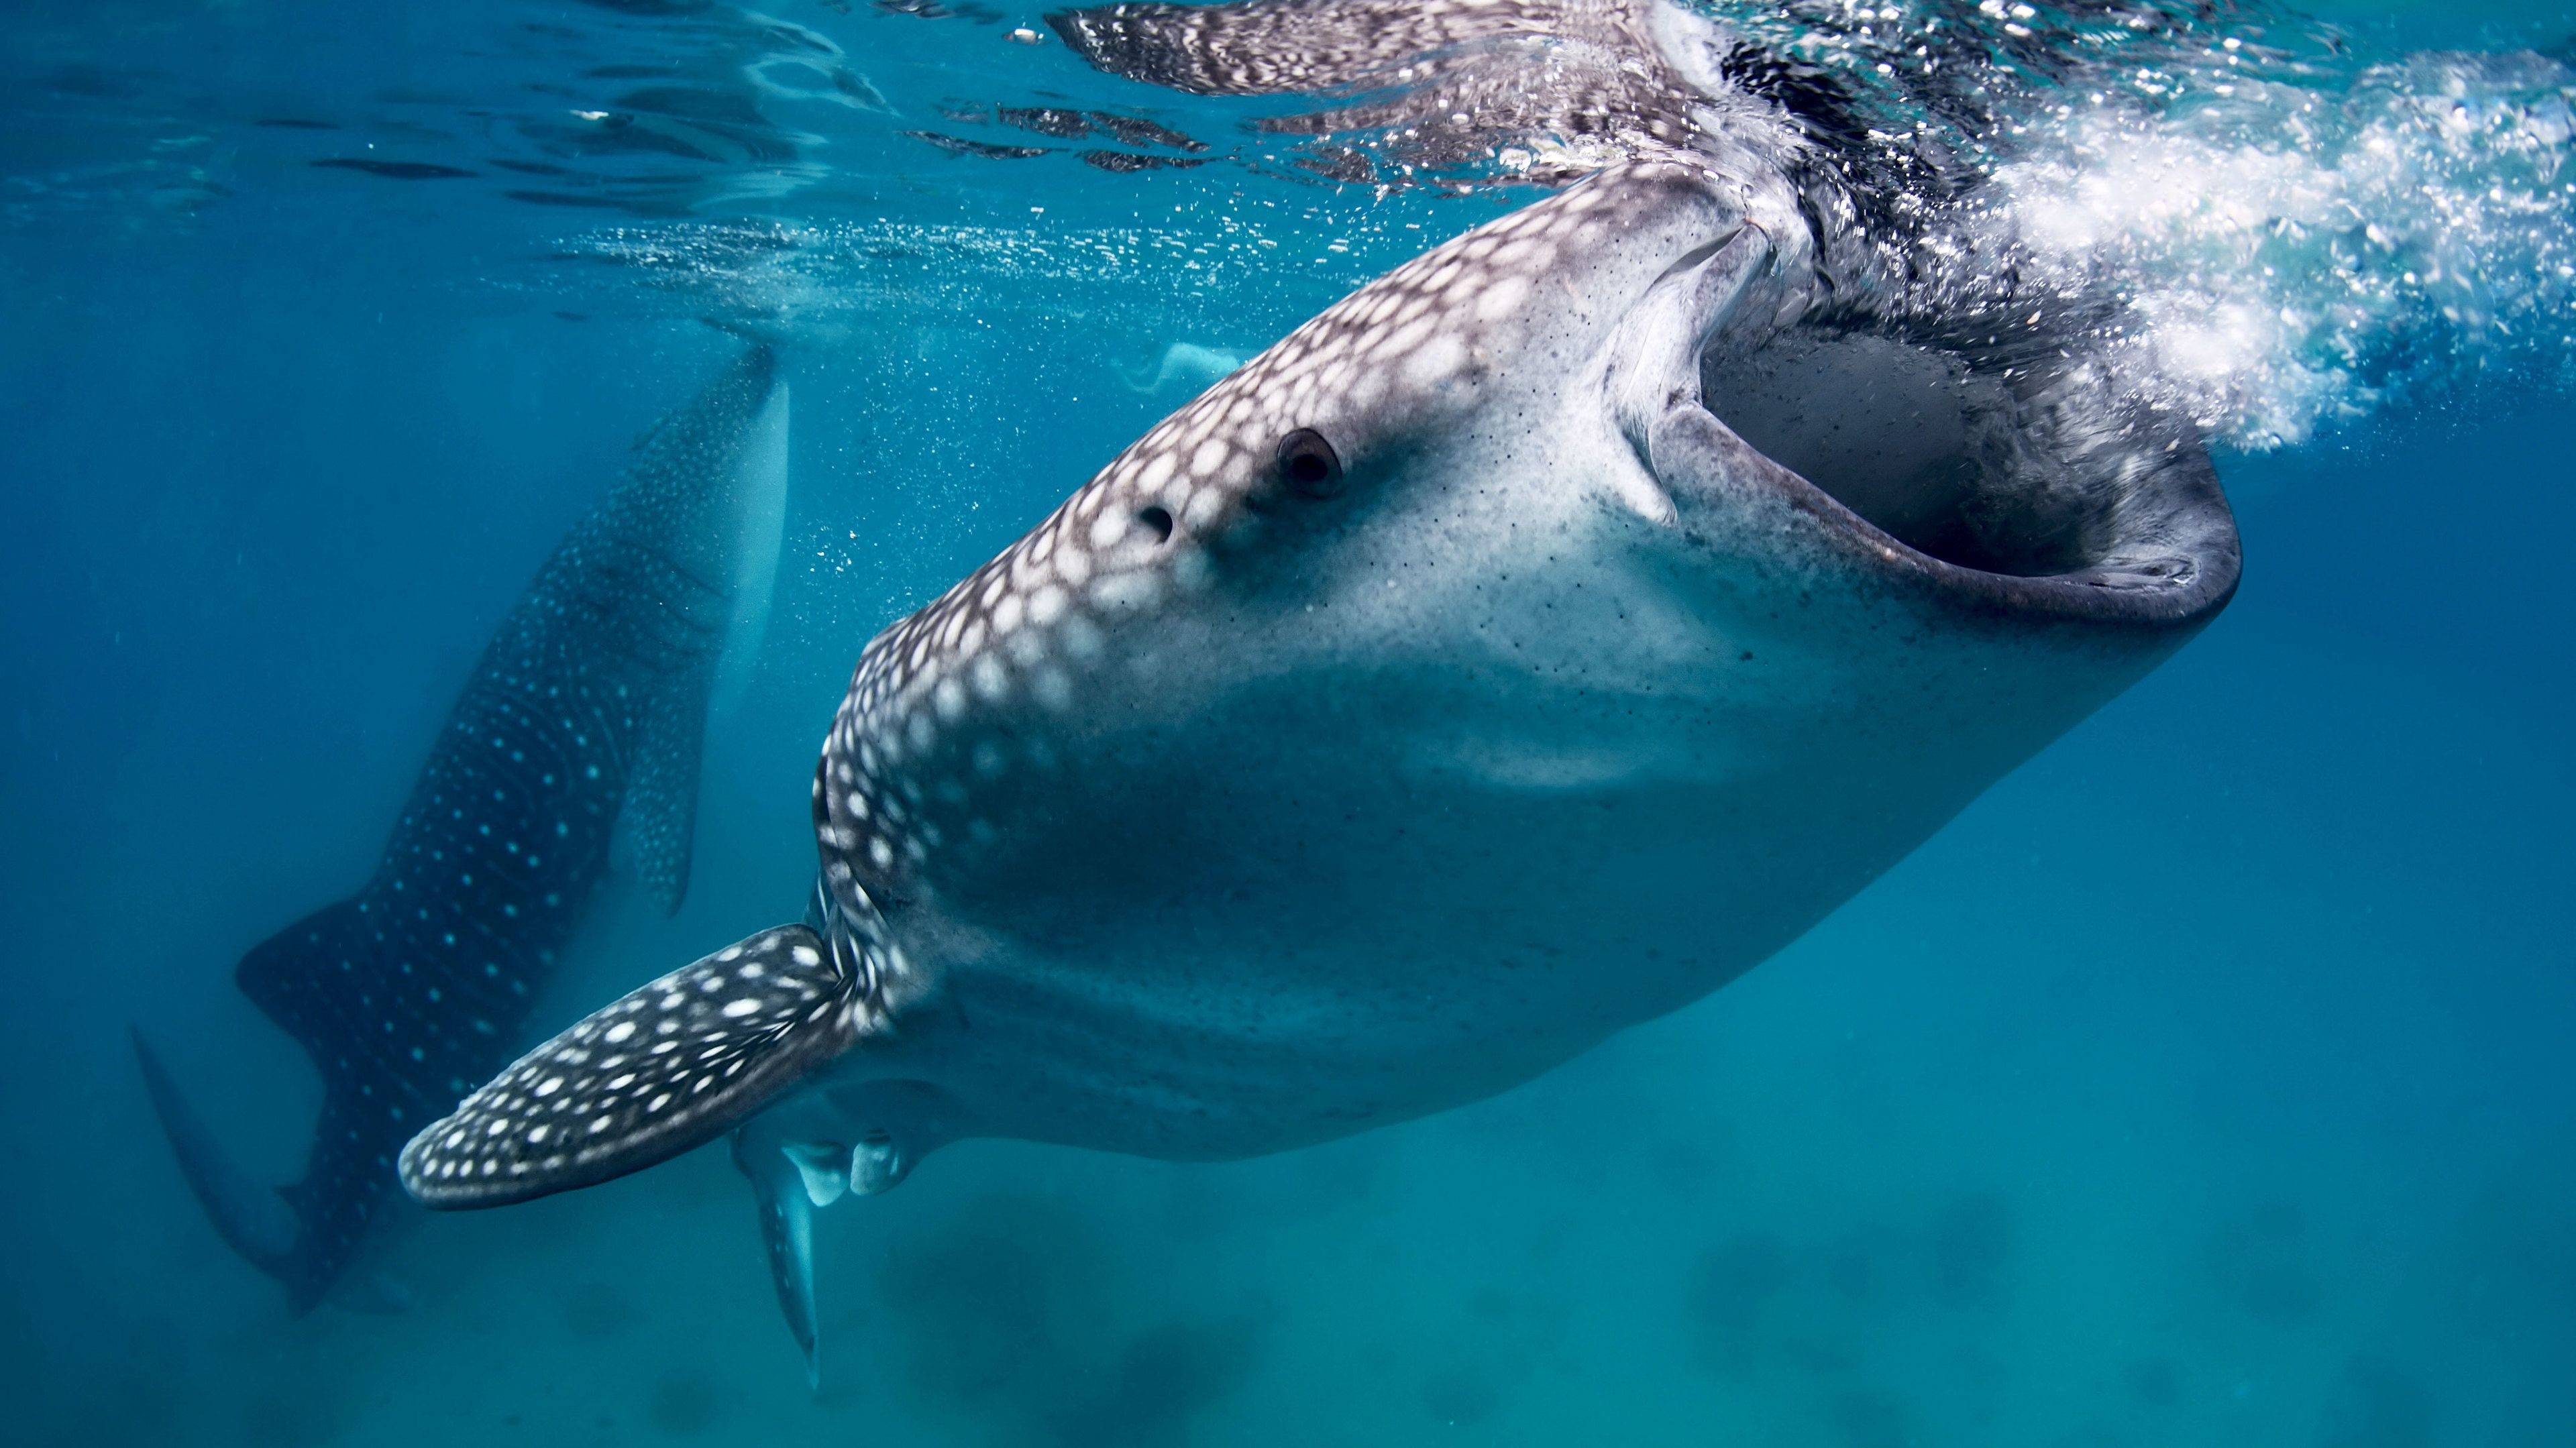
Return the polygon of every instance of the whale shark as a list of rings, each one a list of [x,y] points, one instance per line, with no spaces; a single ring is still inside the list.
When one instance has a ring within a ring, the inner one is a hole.
[[[389,1229],[398,1148],[519,1050],[531,1009],[617,853],[667,914],[688,888],[701,740],[712,691],[739,675],[765,619],[783,517],[789,396],[770,346],[755,343],[690,402],[646,431],[620,481],[557,546],[483,651],[413,788],[372,875],[356,893],[313,912],[249,950],[235,971],[238,988],[307,1052],[323,1079],[323,1101],[301,1180],[274,1190],[239,1167],[139,1031],[133,1037],[147,1089],[190,1186],[226,1244],[283,1285],[298,1314],[326,1299],[358,1307],[382,1301],[343,1276]]]
[[[614,1000],[519,1059],[402,1149],[403,1186],[430,1209],[489,1208],[614,1179],[726,1135],[754,1194],[782,1308],[815,1375],[814,1210],[891,1188],[945,1142],[1002,1136],[1192,1162],[1275,1153],[1483,1099],[1715,990],[1783,947],[1914,849],[1993,782],[2155,667],[2226,606],[2241,572],[2237,530],[2204,444],[2187,422],[2091,408],[2092,393],[1853,306],[1793,169],[1751,147],[1617,163],[1440,245],[1339,300],[1149,430],[1007,549],[863,646],[810,785],[818,868],[803,911]]]

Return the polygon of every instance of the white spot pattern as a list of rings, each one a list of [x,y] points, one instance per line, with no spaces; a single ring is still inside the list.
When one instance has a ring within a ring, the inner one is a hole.
[[[768,930],[636,990],[539,1047],[412,1140],[399,1161],[405,1188],[432,1207],[486,1206],[537,1196],[622,1174],[696,1145],[749,1114],[820,1059],[839,1052],[880,1018],[860,973],[845,969],[809,928],[799,925]],[[655,1040],[649,1050],[628,1049],[639,1035]]]
[[[1704,166],[1661,162],[1622,167],[1436,248],[1335,304],[1154,428],[1003,553],[873,640],[861,655],[817,770],[815,823],[825,886],[856,913],[871,899],[901,896],[952,853],[978,851],[1005,832],[988,797],[1016,761],[1051,769],[1046,722],[1031,728],[1030,714],[1074,716],[1115,690],[1176,605],[1224,585],[1229,567],[1281,533],[1278,514],[1342,492],[1299,497],[1286,481],[1280,446],[1292,434],[1311,429],[1335,449],[1342,466],[1365,469],[1381,413],[1414,419],[1467,398],[1537,310],[1563,308],[1555,290],[1538,286],[1565,257],[1613,244],[1627,216],[1669,209],[1675,192],[1725,214],[1715,174]]]

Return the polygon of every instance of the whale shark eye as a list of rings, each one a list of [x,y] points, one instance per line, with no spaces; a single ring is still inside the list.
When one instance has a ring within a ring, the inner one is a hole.
[[[1312,499],[1330,498],[1342,491],[1343,471],[1340,459],[1321,434],[1311,429],[1299,429],[1284,436],[1277,448],[1277,465],[1281,479],[1295,494]]]

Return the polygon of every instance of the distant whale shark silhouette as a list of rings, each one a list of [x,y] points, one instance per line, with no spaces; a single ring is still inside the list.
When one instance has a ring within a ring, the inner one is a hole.
[[[253,947],[236,971],[239,988],[308,1051],[324,1081],[324,1101],[302,1180],[273,1190],[234,1165],[138,1031],[134,1041],[149,1093],[189,1182],[223,1240],[283,1286],[298,1313],[325,1299],[367,1242],[389,1197],[399,1145],[512,1056],[534,999],[581,921],[621,831],[651,898],[673,911],[687,890],[702,733],[712,690],[755,648],[767,605],[783,517],[788,396],[768,345],[754,345],[690,403],[645,433],[622,480],[558,546],[486,648],[455,705],[368,884]]]

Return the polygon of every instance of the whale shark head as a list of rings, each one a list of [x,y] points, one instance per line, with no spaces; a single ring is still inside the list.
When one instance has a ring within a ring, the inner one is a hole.
[[[1481,768],[1498,788],[1596,782],[1672,765],[1674,730],[1597,717],[1599,699],[1650,696],[1728,709],[1836,692],[1854,710],[1938,686],[1948,707],[2006,717],[1966,726],[1962,778],[1985,780],[2118,690],[2227,601],[2239,571],[2234,524],[2197,437],[2103,405],[2071,384],[1832,310],[1792,196],[1703,164],[1653,162],[1618,167],[1451,241],[1344,298],[1147,433],[1015,545],[870,645],[841,715],[819,795],[827,874],[906,897],[926,888],[1005,889],[992,852],[1061,837],[996,815],[1014,762],[1037,761],[1045,815],[1102,831],[1193,814],[1141,809],[1196,739],[1212,742],[1198,778],[1239,776],[1223,750],[1298,755],[1316,778],[1349,779],[1375,757],[1390,769]],[[2052,689],[1994,695],[1995,663],[2059,656]]]

